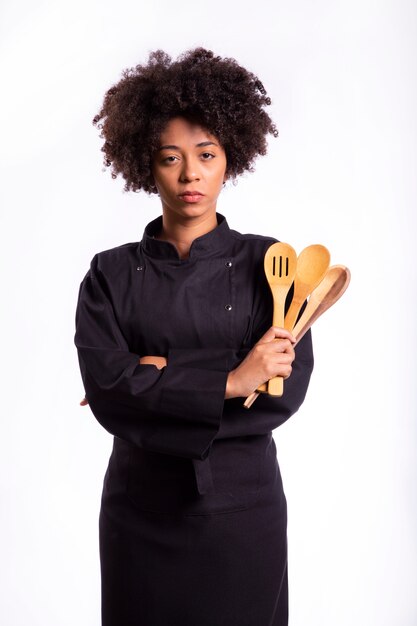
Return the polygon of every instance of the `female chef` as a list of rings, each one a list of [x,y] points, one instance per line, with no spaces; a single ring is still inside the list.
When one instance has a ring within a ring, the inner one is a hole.
[[[101,109],[92,122],[100,127],[106,166],[125,179],[125,190],[159,195],[162,213],[146,225],[142,239],[96,253],[79,287],[75,340],[86,399],[96,419],[113,437],[113,448],[104,480],[99,523],[103,626],[284,626],[288,625],[287,509],[272,431],[294,414],[304,400],[313,366],[310,331],[293,349],[294,337],[284,329],[272,326],[272,299],[262,266],[265,252],[276,239],[267,235],[243,234],[229,227],[226,217],[215,210],[224,183],[252,170],[255,157],[266,154],[266,136],[279,134],[264,108],[272,102],[258,78],[231,58],[222,58],[201,47],[183,53],[175,62],[161,50],[150,53],[147,63],[124,71],[121,80],[106,92]],[[282,398],[262,393],[249,410],[243,407],[244,398],[275,375],[286,379]]]

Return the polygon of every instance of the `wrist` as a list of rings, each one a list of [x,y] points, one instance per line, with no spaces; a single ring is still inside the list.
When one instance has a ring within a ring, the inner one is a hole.
[[[234,397],[236,397],[236,395],[234,387],[234,370],[233,370],[231,371],[230,371],[227,378],[225,394],[225,399],[230,399]]]

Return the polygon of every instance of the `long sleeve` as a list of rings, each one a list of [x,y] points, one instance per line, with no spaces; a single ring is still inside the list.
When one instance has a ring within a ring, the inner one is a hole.
[[[139,363],[140,355],[130,352],[127,342],[118,323],[105,281],[97,269],[96,255],[92,261],[90,268],[80,285],[75,318],[76,330],[74,340],[77,349],[81,374],[90,408],[100,424],[112,434],[144,448],[159,452],[190,458],[203,459],[208,455],[210,446],[219,429],[223,411],[226,385],[232,351],[219,349],[208,349],[200,353],[201,358],[198,364],[191,364],[178,357],[182,351],[173,351],[167,355],[167,366],[160,370],[154,365]]]

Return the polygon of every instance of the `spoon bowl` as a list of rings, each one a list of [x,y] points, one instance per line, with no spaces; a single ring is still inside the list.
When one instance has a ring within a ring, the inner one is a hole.
[[[285,328],[291,331],[293,329],[300,311],[306,299],[313,291],[322,280],[330,264],[330,254],[328,250],[325,246],[318,244],[313,244],[303,249],[298,257],[295,277],[294,282],[294,294],[289,308],[285,317],[284,324]]]

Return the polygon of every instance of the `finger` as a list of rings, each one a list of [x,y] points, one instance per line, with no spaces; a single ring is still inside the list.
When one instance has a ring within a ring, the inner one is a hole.
[[[295,337],[286,329],[276,326],[271,326],[266,332],[259,340],[258,343],[266,343],[271,341],[274,339],[287,339],[293,343],[297,342],[296,341]]]
[[[270,345],[263,348],[272,354],[277,353],[286,353],[295,355],[295,353],[292,342],[290,340],[286,339],[277,338],[270,342]]]
[[[291,356],[287,354],[283,353],[285,354],[274,355],[276,356],[271,356],[268,361],[268,367],[275,368],[280,368],[284,367],[285,368],[288,366],[292,366],[293,362],[293,360]],[[274,373],[273,375],[279,375]]]
[[[140,364],[150,364],[154,365],[159,369],[161,369],[167,365],[167,360],[165,357],[154,355],[145,355],[147,356],[140,357]]]
[[[295,337],[294,337],[290,331],[284,328],[276,326],[272,326],[271,328],[273,329],[275,333],[275,337],[278,338],[287,339],[293,343],[297,342]]]

